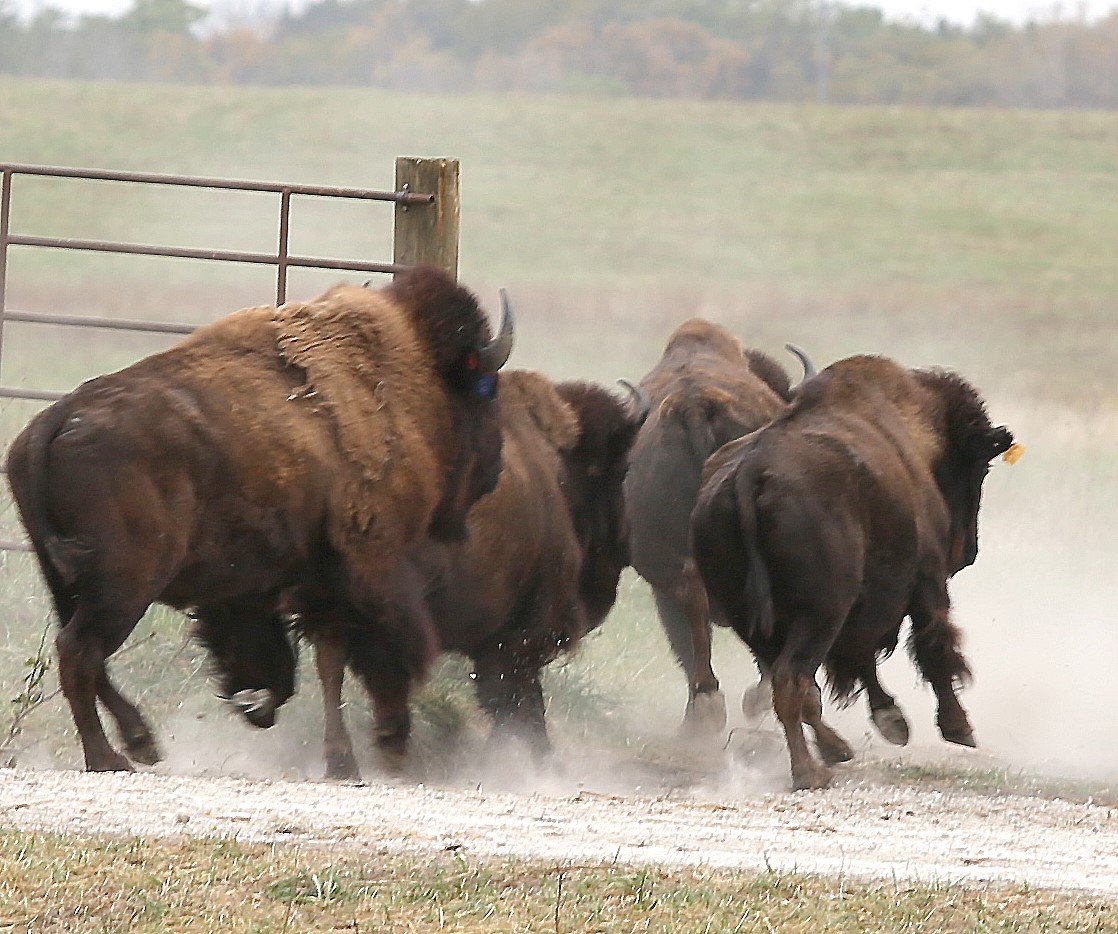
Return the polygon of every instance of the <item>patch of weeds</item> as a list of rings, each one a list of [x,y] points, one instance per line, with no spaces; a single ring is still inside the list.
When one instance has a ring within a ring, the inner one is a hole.
[[[900,785],[909,785],[927,789],[967,791],[990,796],[1013,794],[1078,802],[1089,802],[1109,806],[1118,806],[1118,790],[1111,785],[1044,776],[1010,768],[969,769],[940,765],[919,765],[885,762],[873,767],[874,779]]]
[[[278,880],[267,887],[266,894],[275,901],[323,905],[355,901],[368,892],[370,883],[361,877],[343,869],[328,866],[318,869],[305,871]]]

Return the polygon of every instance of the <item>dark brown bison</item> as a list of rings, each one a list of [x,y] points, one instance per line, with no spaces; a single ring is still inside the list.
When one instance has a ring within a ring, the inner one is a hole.
[[[627,453],[647,409],[619,399],[599,386],[579,382],[555,384],[532,372],[513,371],[502,374],[501,415],[504,465],[494,492],[478,501],[467,517],[468,537],[460,543],[428,542],[406,569],[416,581],[416,592],[424,593],[441,649],[464,654],[473,662],[475,689],[481,706],[492,716],[495,734],[518,734],[538,756],[549,751],[539,671],[602,621],[614,603],[620,574],[628,562],[622,492]],[[329,778],[356,778],[357,766],[341,711],[341,689],[346,665],[361,678],[374,703],[379,751],[402,755],[408,727],[407,707],[387,708],[382,697],[385,683],[393,677],[378,644],[370,640],[368,626],[349,619],[329,589],[294,594],[300,629],[314,646],[324,696],[326,725],[324,748]]]
[[[633,445],[625,488],[633,567],[651,586],[660,619],[673,651],[688,680],[689,696],[684,722],[685,730],[720,731],[726,722],[725,702],[711,663],[711,630],[706,593],[690,555],[689,524],[706,458],[725,443],[765,424],[783,410],[793,395],[788,376],[775,361],[760,351],[745,348],[727,329],[700,318],[686,321],[671,335],[661,360],[641,382],[653,409]],[[798,349],[789,347],[803,361],[807,377],[815,370]]]
[[[886,731],[900,711],[875,678],[878,657],[894,650],[904,617],[911,618],[909,647],[915,663],[937,697],[939,731],[950,742],[974,746],[972,727],[956,696],[955,687],[970,674],[959,648],[960,634],[950,619],[947,580],[975,560],[978,549],[977,523],[982,486],[992,458],[1009,450],[1014,440],[1006,427],[992,427],[978,393],[960,377],[943,371],[908,370],[885,358],[859,355],[833,364],[805,385],[789,408],[769,425],[723,447],[708,461],[692,524],[694,556],[716,614],[736,630],[771,674],[774,708],[787,736],[794,788],[825,787],[830,771],[812,757],[804,740],[803,723],[812,726],[822,758],[830,765],[853,756],[848,744],[822,721],[816,670],[823,665],[836,698],[849,698],[860,685],[867,690],[872,716]]]
[[[468,507],[497,483],[501,447],[496,374],[511,350],[511,316],[494,341],[474,297],[437,269],[419,267],[379,291],[341,285],[306,303],[244,309],[200,329],[172,348],[118,372],[91,380],[35,417],[11,445],[7,466],[10,484],[61,621],[57,642],[61,686],[73,713],[89,770],[131,769],[129,759],[111,748],[94,703],[99,698],[117,722],[129,756],[146,764],[160,759],[154,736],[139,712],[110,682],[105,663],[155,600],[190,612],[216,660],[223,690],[255,725],[268,725],[293,690],[295,658],[276,599],[283,589],[327,576],[341,582],[355,617],[370,621],[369,639],[399,671],[421,674],[437,649],[437,638],[424,602],[401,569],[417,541],[460,536]]]

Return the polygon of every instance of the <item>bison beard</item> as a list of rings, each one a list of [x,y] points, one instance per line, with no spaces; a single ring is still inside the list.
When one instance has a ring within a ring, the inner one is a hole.
[[[771,675],[774,709],[786,733],[794,788],[815,788],[827,785],[830,771],[813,758],[804,739],[803,724],[812,726],[821,756],[828,765],[853,757],[849,745],[823,721],[816,672],[823,665],[835,696],[847,698],[860,686],[866,690],[873,720],[888,740],[903,743],[909,733],[904,718],[875,675],[878,656],[894,650],[904,617],[911,618],[910,652],[937,699],[940,735],[952,742],[974,746],[970,723],[956,696],[956,685],[970,676],[950,614],[947,580],[977,554],[977,521],[982,485],[991,460],[1013,444],[1009,430],[992,427],[976,391],[959,377],[940,371],[911,371],[883,358],[862,356],[837,362],[810,381],[789,408],[769,425],[720,449],[708,462],[692,522],[694,556],[716,613],[737,631]]]
[[[466,654],[473,662],[477,697],[494,722],[494,736],[512,734],[524,739],[537,756],[549,750],[539,670],[600,623],[614,603],[620,573],[628,562],[621,488],[629,446],[647,410],[626,405],[600,387],[585,383],[553,384],[540,374],[512,371],[503,375],[501,412],[504,464],[496,490],[476,504],[467,518],[468,538],[460,543],[430,542],[407,564],[426,600],[441,649]],[[304,591],[290,594],[298,608],[300,629],[314,646],[325,706],[324,753],[328,778],[357,778],[358,767],[341,713],[341,686],[347,664],[360,678],[372,698],[378,726],[376,741],[383,765],[400,765],[410,720],[406,706],[385,710],[381,694],[389,672],[367,625],[351,625],[326,591]],[[387,716],[398,730],[390,737],[383,728]]]
[[[61,621],[57,645],[61,686],[73,712],[88,770],[131,769],[130,761],[110,746],[96,708],[97,698],[110,710],[131,758],[148,764],[160,758],[155,739],[137,708],[110,683],[105,664],[153,601],[192,611],[198,636],[210,648],[220,673],[221,689],[256,725],[268,725],[293,690],[295,659],[277,596],[286,588],[328,580],[357,619],[366,619],[404,698],[410,678],[422,676],[437,646],[428,612],[399,570],[411,549],[430,534],[459,535],[468,507],[496,484],[501,444],[495,375],[511,348],[511,318],[493,342],[475,298],[440,270],[418,267],[378,291],[342,285],[307,303],[245,309],[200,329],[176,346],[118,372],[91,380],[38,415],[13,442],[8,457],[8,479]]]
[[[757,350],[746,350],[737,338],[717,324],[693,318],[677,328],[668,341],[663,357],[640,384],[650,398],[652,412],[634,442],[625,489],[633,567],[651,585],[661,623],[676,657],[688,680],[689,698],[682,728],[689,733],[717,733],[726,723],[725,702],[711,663],[711,629],[707,595],[691,557],[688,522],[698,494],[703,463],[719,446],[765,424],[783,410],[793,394],[787,375],[775,361]],[[803,361],[807,377],[815,370],[797,349],[788,347]]]

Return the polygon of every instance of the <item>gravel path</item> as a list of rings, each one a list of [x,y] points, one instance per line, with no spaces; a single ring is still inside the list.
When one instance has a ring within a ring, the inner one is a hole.
[[[1098,805],[1018,796],[992,796],[847,782],[822,793],[768,793],[711,800],[591,793],[507,794],[385,783],[353,785],[140,774],[89,774],[71,771],[0,769],[0,826],[78,835],[135,835],[168,838],[188,836],[234,838],[240,841],[417,853],[455,848],[478,857],[530,857],[559,862],[620,861],[633,864],[694,865],[799,871],[939,883],[1009,881],[1118,897],[1118,812]]]

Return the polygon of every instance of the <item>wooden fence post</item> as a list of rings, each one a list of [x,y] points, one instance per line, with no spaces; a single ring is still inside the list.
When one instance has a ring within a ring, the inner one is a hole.
[[[441,267],[456,278],[458,273],[460,204],[459,195],[459,162],[455,159],[426,159],[414,157],[397,157],[395,191],[435,194],[435,202],[429,205],[396,203],[395,211],[393,263],[404,265],[431,264]]]

